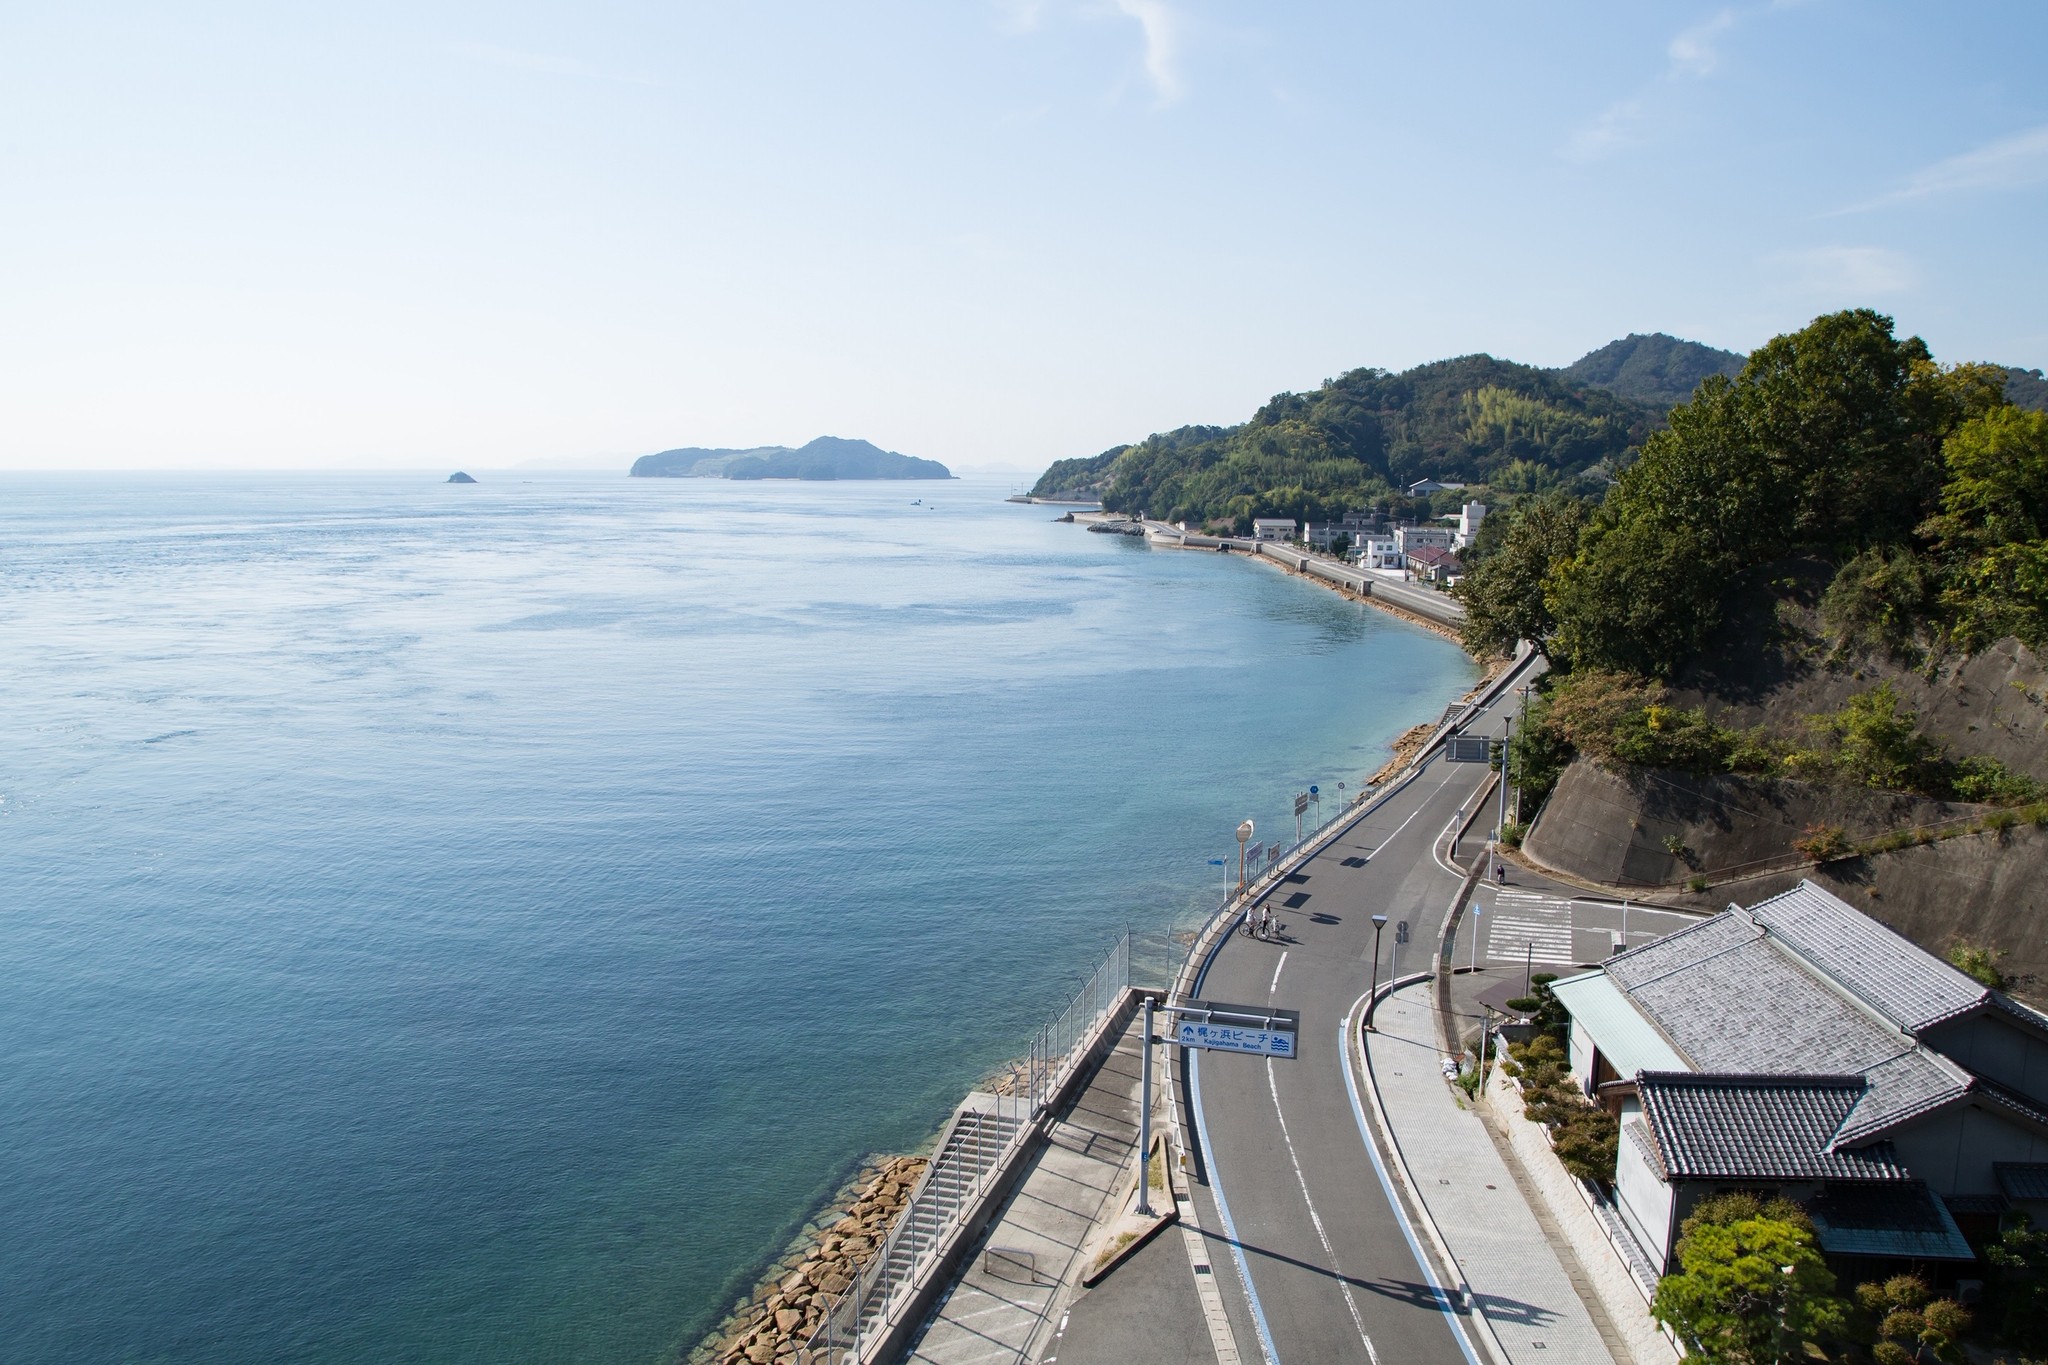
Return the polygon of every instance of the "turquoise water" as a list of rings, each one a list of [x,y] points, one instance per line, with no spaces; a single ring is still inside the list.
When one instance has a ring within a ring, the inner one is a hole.
[[[10,476],[0,480],[0,984],[0,1340],[12,1362],[667,1362],[690,1345],[860,1155],[922,1140],[966,1087],[1014,1052],[1123,928],[1180,924],[1213,902],[1240,817],[1280,830],[1297,787],[1358,782],[1399,729],[1435,715],[1474,675],[1450,643],[1258,565],[1081,532],[984,484],[834,485],[561,478],[452,487],[409,476]]]

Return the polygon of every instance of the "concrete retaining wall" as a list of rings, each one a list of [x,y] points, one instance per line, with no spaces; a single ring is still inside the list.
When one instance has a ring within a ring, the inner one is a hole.
[[[1792,843],[1814,824],[1840,825],[1852,841],[1903,828],[1968,821],[1986,808],[1903,795],[1733,776],[1700,776],[1640,769],[1611,772],[1582,757],[1567,769],[1526,837],[1525,848],[1533,861],[1585,880],[1618,887],[1677,887],[1696,874],[1716,880],[1798,866],[1800,856]],[[1687,854],[1670,852],[1665,840],[1674,838]]]

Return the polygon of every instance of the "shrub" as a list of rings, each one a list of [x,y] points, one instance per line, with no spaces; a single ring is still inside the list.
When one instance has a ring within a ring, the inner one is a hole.
[[[1845,857],[1853,851],[1853,846],[1840,826],[1816,824],[1808,826],[1803,836],[1793,841],[1793,847],[1817,864]]]
[[[1577,1178],[1612,1182],[1618,1148],[1618,1124],[1610,1114],[1586,1100],[1571,1077],[1564,1048],[1555,1036],[1543,1032],[1525,1044],[1511,1044],[1507,1073],[1521,1079],[1527,1117],[1549,1129],[1561,1163]]]
[[[1936,1299],[1926,1283],[1913,1275],[1899,1275],[1880,1283],[1870,1282],[1857,1286],[1853,1294],[1858,1307],[1873,1326],[1861,1335],[1874,1339],[1873,1358],[1881,1362],[1897,1361],[1909,1364],[1930,1359],[1947,1365],[1964,1359],[1960,1338],[1972,1327],[1972,1314],[1951,1299]]]
[[[1695,893],[1703,893],[1709,890],[1711,886],[1710,880],[1704,876],[1693,876],[1685,884],[1688,891]]]
[[[1997,963],[2007,954],[1959,939],[1948,950],[1947,959],[1951,965],[1989,988],[1996,990],[2005,988],[2006,980]]]

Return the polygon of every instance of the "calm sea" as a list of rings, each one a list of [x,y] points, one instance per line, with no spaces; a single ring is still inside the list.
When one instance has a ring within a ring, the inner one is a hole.
[[[911,1147],[1058,1005],[1124,926],[1173,927],[1213,903],[1238,819],[1291,832],[1290,793],[1359,781],[1399,729],[1435,715],[1474,675],[1452,644],[1255,564],[1086,533],[985,483],[816,485],[504,476],[467,488],[413,476],[9,476],[0,494],[0,1353],[11,1362],[668,1362],[693,1343],[863,1153]]]

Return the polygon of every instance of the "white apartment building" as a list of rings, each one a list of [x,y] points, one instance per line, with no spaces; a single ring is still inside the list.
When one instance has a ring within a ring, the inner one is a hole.
[[[1457,529],[1452,549],[1462,550],[1472,543],[1488,511],[1484,503],[1468,502],[1463,505],[1457,519]]]

